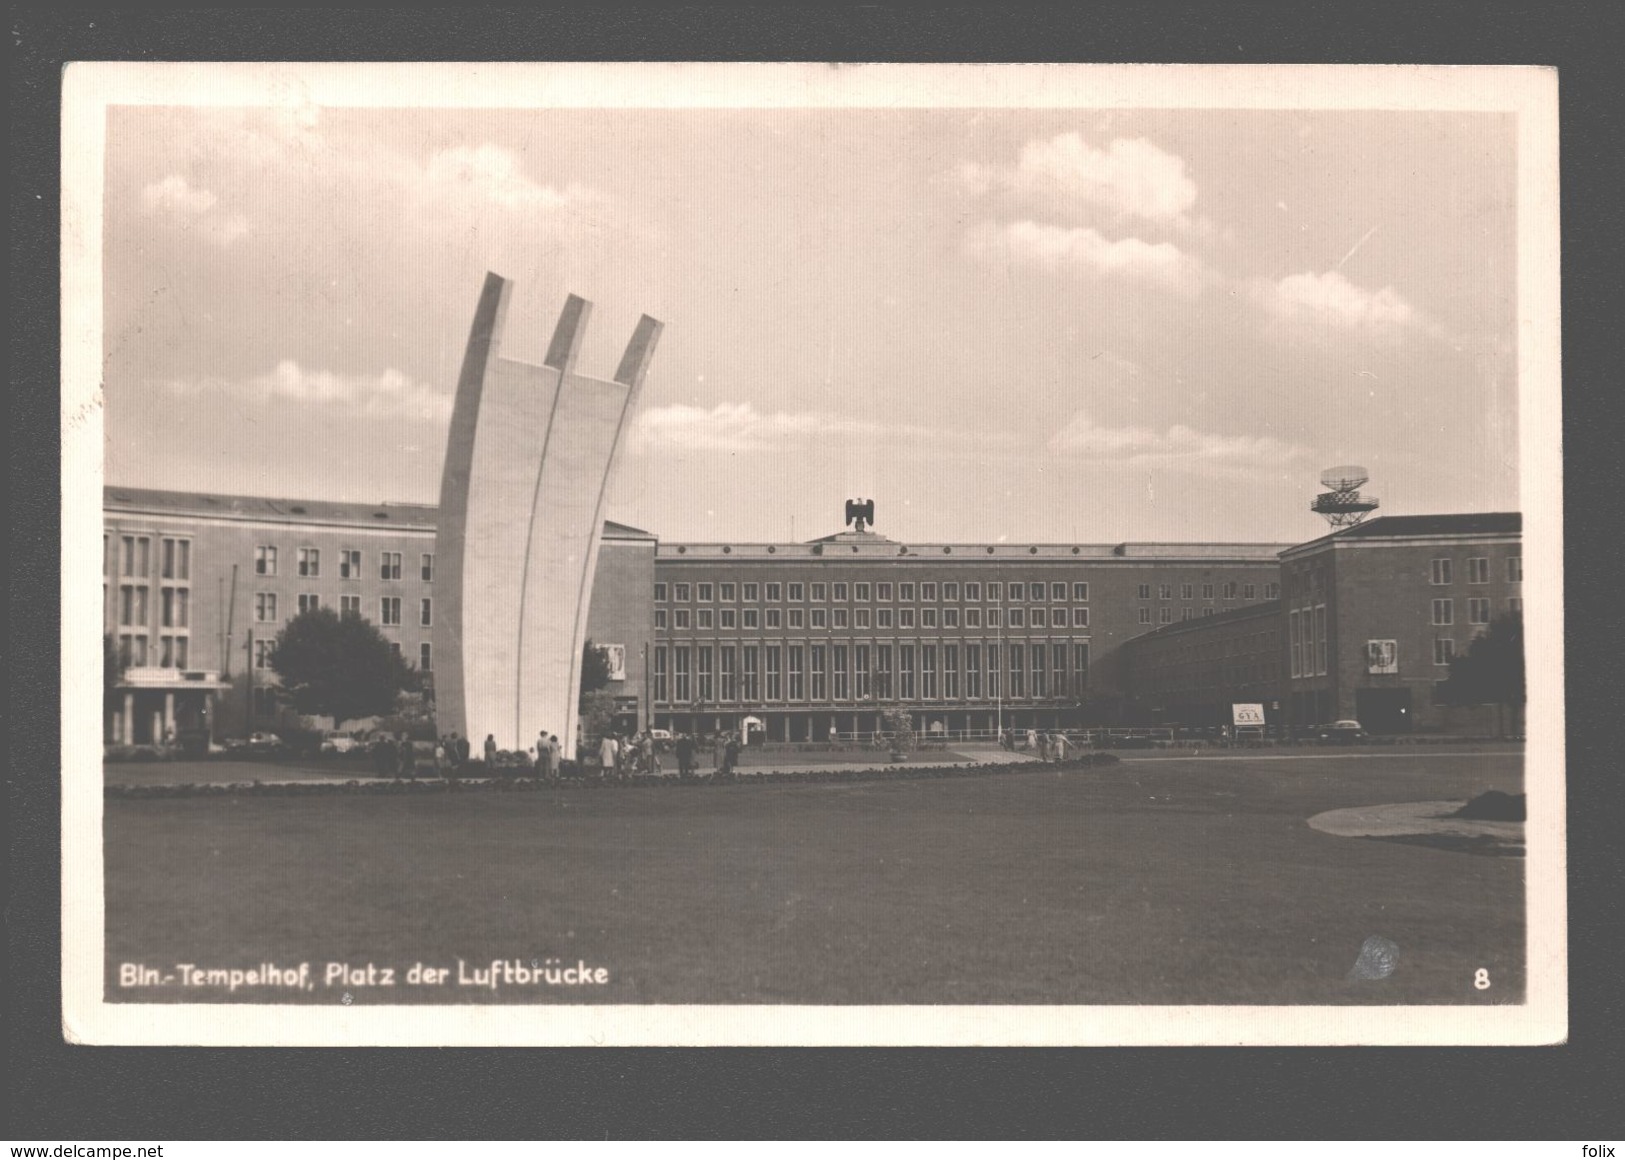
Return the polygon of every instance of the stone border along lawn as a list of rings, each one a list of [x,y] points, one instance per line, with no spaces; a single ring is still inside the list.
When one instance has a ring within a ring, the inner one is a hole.
[[[1071,771],[1116,764],[1121,760],[1111,753],[1093,753],[1059,762],[1005,762],[936,766],[893,766],[878,768],[832,769],[737,774],[732,782],[718,782],[710,775],[684,780],[674,775],[654,777],[642,775],[622,780],[607,780],[601,777],[567,778],[550,783],[542,779],[517,777],[352,779],[340,782],[272,782],[256,781],[216,784],[182,783],[167,785],[105,785],[104,797],[139,799],[237,795],[264,796],[300,796],[467,792],[478,791],[512,792],[578,788],[607,789],[674,787],[690,788],[729,784],[852,783],[975,777],[1046,770]]]

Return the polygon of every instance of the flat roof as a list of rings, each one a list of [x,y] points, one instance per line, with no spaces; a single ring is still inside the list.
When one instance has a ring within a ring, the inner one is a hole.
[[[1446,537],[1491,537],[1520,535],[1522,530],[1522,512],[1482,512],[1384,516],[1369,520],[1286,549],[1287,553],[1297,553],[1335,543],[1404,539],[1424,539]]]

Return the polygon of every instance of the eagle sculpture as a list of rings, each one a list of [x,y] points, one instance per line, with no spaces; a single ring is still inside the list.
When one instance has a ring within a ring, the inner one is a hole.
[[[854,526],[854,530],[860,533],[866,531],[866,525],[872,525],[874,521],[874,503],[873,499],[865,500],[858,500],[848,499],[845,506],[845,522]]]

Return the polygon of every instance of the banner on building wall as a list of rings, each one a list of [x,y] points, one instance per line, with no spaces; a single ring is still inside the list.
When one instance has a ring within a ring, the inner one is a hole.
[[[608,679],[612,681],[625,681],[626,649],[624,644],[607,644],[600,647],[608,669]]]
[[[1367,652],[1367,674],[1398,674],[1397,640],[1368,640],[1366,648]]]
[[[1234,703],[1232,707],[1233,717],[1233,725],[1237,727],[1263,727],[1266,723],[1263,704],[1252,704]]]

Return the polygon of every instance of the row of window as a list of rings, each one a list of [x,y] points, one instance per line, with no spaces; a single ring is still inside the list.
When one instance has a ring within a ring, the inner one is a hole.
[[[316,578],[322,575],[322,549],[303,547],[296,551],[296,572],[300,578]],[[362,579],[363,562],[361,549],[341,549],[339,553],[338,578],[348,580]],[[379,552],[378,578],[387,581],[400,581],[403,577],[403,553],[396,551]],[[278,574],[279,551],[276,546],[262,545],[255,548],[255,571],[257,575],[273,576]],[[419,575],[423,582],[432,582],[434,575],[434,554],[425,553],[420,555]]]
[[[262,592],[254,594],[254,620],[260,623],[276,622],[279,618],[279,594]],[[384,596],[379,598],[379,623],[388,626],[402,625],[402,598],[397,596]],[[341,615],[362,615],[362,598],[358,595],[345,594],[339,597],[339,610]],[[297,597],[298,613],[317,610],[321,605],[319,594],[301,592]],[[419,626],[433,627],[433,599],[425,597],[419,600]]]
[[[678,603],[699,602],[758,602],[764,594],[767,602],[840,602],[916,602],[955,601],[962,599],[970,603],[983,600],[983,582],[932,582],[788,582],[720,582],[676,583],[656,582],[653,596],[657,603],[667,602],[669,597]],[[1043,582],[992,582],[985,585],[987,601],[1044,601],[1046,588]],[[1075,601],[1089,601],[1088,582],[1049,584],[1049,599],[1054,602]]]
[[[874,699],[932,700],[1041,698],[1080,693],[1086,685],[1090,645],[1075,641],[1069,644],[1007,645],[802,645],[658,647],[653,652],[653,698],[656,703],[672,704],[795,701],[823,702]]]
[[[1431,561],[1430,574],[1430,583],[1434,585],[1448,585],[1453,583],[1454,561],[1450,558],[1436,558]],[[1472,557],[1467,559],[1467,583],[1472,584],[1485,584],[1490,582],[1490,559],[1483,557]],[[1510,583],[1521,583],[1523,578],[1521,556],[1511,556],[1506,559],[1505,569],[1506,581]]]
[[[1492,614],[1492,600],[1487,597],[1470,597],[1466,599],[1469,625],[1489,625]],[[1436,598],[1431,601],[1431,624],[1435,626],[1448,626],[1455,623],[1454,598]],[[1509,598],[1507,602],[1509,612],[1522,612],[1522,598]]]
[[[155,647],[149,647],[149,637],[144,633],[123,633],[117,637],[117,647],[120,663],[126,667],[155,667],[185,669],[189,667],[189,650],[190,642],[188,636],[166,634],[159,636]]]
[[[1090,609],[1083,607],[1049,609],[1044,607],[997,609],[924,608],[790,609],[719,609],[657,608],[654,612],[656,629],[704,629],[853,628],[1000,628],[1090,627]]]
[[[118,574],[123,577],[150,578],[153,560],[152,537],[139,535],[121,535],[118,544]],[[169,580],[190,580],[191,540],[177,537],[159,537],[158,555],[159,578]],[[104,533],[104,576],[111,571],[113,547],[112,535]]]
[[[271,659],[275,646],[275,641],[266,639],[254,640],[253,666],[260,670],[268,670],[273,668]],[[433,652],[431,642],[420,642],[418,654],[418,668],[424,672],[431,672]],[[397,656],[402,655],[402,646],[397,642],[391,642],[391,648]]]
[[[125,584],[119,587],[117,620],[120,627],[146,627],[150,621],[149,586]],[[186,587],[165,586],[160,589],[159,611],[161,628],[190,628],[190,589]]]
[[[1173,623],[1173,606],[1161,606],[1156,610],[1155,623],[1165,625]],[[1148,606],[1140,606],[1138,610],[1138,624],[1149,625],[1153,623],[1153,609]],[[1186,607],[1181,610],[1180,621],[1192,620],[1198,613],[1191,607]],[[1206,617],[1216,615],[1217,609],[1207,606],[1200,609],[1200,615]]]

